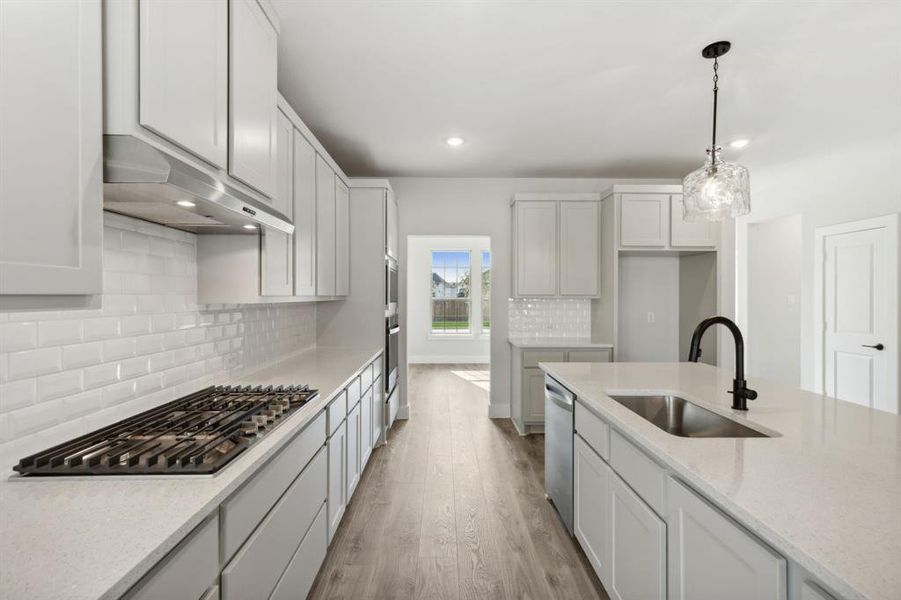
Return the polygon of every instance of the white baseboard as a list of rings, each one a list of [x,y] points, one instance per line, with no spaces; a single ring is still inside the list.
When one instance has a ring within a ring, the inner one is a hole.
[[[408,357],[408,364],[490,364],[490,356],[446,355],[423,355],[421,356],[412,356]]]
[[[510,418],[511,414],[510,405],[508,404],[489,404],[488,410],[488,414],[489,418],[495,419],[504,418]]]
[[[396,418],[398,420],[405,420],[409,419],[409,405],[399,406]]]

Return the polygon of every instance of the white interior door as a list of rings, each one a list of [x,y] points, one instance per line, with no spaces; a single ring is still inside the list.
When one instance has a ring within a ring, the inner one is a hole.
[[[826,395],[898,414],[898,362],[897,341],[898,314],[897,217],[845,225],[822,232],[823,288],[823,388]]]

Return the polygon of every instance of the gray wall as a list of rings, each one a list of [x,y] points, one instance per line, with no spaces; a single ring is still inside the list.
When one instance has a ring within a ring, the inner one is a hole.
[[[679,258],[675,256],[621,256],[619,262],[619,346],[616,350],[616,360],[626,362],[673,362],[679,360]],[[654,323],[649,323],[649,313],[653,313]]]

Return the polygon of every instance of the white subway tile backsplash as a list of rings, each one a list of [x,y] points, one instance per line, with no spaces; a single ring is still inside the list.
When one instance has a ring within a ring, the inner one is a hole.
[[[114,407],[132,413],[225,380],[230,371],[245,370],[313,345],[315,337],[315,304],[198,306],[196,298],[196,239],[195,235],[110,213],[104,213],[104,289],[99,308],[80,310],[12,312],[0,314],[0,443],[9,442],[74,418],[90,420],[97,411]]]
[[[79,368],[101,363],[103,359],[103,342],[91,342],[62,347],[62,369],[69,369]]]
[[[37,378],[37,401],[41,402],[77,393],[82,390],[82,378],[83,372],[80,370],[73,370],[49,375],[45,375]]]
[[[53,347],[9,353],[8,378],[13,380],[56,372],[61,369],[61,348]]]
[[[545,298],[531,299],[517,298],[508,300],[508,318],[509,336],[514,337],[537,338],[558,338],[563,337],[582,338],[591,336],[591,305],[589,299],[555,299]]]
[[[38,324],[35,322],[29,322],[7,321],[0,324],[0,352],[8,352],[32,349],[37,346],[37,336]]]
[[[0,384],[0,412],[6,412],[34,404],[37,398],[37,387],[35,378],[31,378]]]

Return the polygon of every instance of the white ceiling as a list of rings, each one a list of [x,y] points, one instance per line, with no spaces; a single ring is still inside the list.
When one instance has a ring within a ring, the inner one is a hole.
[[[836,143],[854,143],[872,136],[901,134],[901,2],[590,2],[272,0],[283,22],[279,44],[279,88],[349,176],[391,176],[680,177],[702,162],[710,133],[712,63],[700,57],[701,47],[720,38],[732,41],[732,51],[720,61],[720,141],[749,137],[753,143],[743,151],[728,150],[733,159],[745,153],[774,161],[797,157]],[[449,135],[463,136],[467,144],[454,150],[442,142]]]

